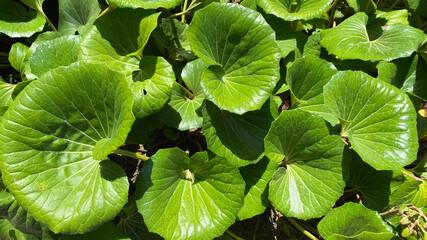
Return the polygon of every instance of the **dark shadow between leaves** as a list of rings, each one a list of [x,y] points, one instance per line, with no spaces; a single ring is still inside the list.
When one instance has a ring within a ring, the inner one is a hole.
[[[121,178],[126,177],[126,175],[123,169],[122,169],[115,163],[109,160],[104,160],[99,163],[100,167],[100,169],[101,177],[106,180],[112,182],[116,180]]]

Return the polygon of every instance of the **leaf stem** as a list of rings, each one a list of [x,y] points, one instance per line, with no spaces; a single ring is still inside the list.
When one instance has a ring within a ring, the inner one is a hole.
[[[8,53],[0,52],[0,56],[4,56],[8,57],[10,55]]]
[[[187,8],[188,0],[185,0],[184,2],[183,9],[182,13],[183,12],[181,19],[181,22],[184,23],[185,21],[185,14],[187,10]]]
[[[391,6],[390,8],[393,9],[400,1],[401,0],[396,0]]]
[[[136,153],[121,149],[116,149],[114,152],[114,153],[129,157],[139,160],[144,161],[146,161],[150,159],[151,158],[137,153]]]
[[[402,173],[418,181],[426,181],[427,179],[421,178],[406,172],[407,171],[401,170]]]
[[[194,99],[195,97],[195,95],[188,90],[188,89],[181,85],[182,88],[187,95],[190,99]]]
[[[96,18],[97,19],[112,11],[113,9],[109,6],[101,12]]]
[[[244,240],[244,239],[238,236],[229,230],[227,230],[226,233],[232,237],[237,240]]]
[[[44,12],[45,11],[40,11],[40,12],[45,18],[48,24],[51,28],[53,30],[56,32],[58,32],[58,31],[54,25],[47,16]]]
[[[253,234],[252,240],[256,240],[257,235],[260,223],[260,216],[258,216],[257,219],[254,229]]]
[[[329,19],[328,23],[327,24],[326,28],[330,28],[332,25],[333,20],[334,22],[334,17],[336,9],[336,6],[339,0],[335,0],[332,5],[331,8]]]
[[[8,64],[0,64],[0,67],[10,67],[12,65]]]
[[[305,229],[292,218],[288,217],[285,218],[295,227],[305,235],[311,239],[314,240],[319,240],[318,238],[313,235]]]

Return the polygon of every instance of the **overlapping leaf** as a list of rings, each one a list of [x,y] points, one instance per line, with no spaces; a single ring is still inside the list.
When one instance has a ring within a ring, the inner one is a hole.
[[[267,13],[273,14],[287,21],[302,20],[308,20],[321,17],[325,13],[328,11],[331,6],[332,0],[297,0],[299,1],[291,0],[259,0],[258,2],[259,6],[263,8]]]
[[[143,8],[148,9],[167,8],[171,8],[176,6],[180,4],[182,0],[108,0],[109,3],[111,7],[116,8],[116,7],[123,8]]]
[[[34,11],[27,12],[24,6],[17,2],[9,0],[0,0],[0,33],[4,33],[10,37],[31,37],[34,33],[42,31],[46,21],[44,17],[41,13]]]
[[[99,4],[97,0],[60,0],[59,3],[59,19],[58,28],[59,32],[65,34],[69,34],[73,35],[78,29],[81,26],[93,24],[101,11]]]
[[[220,109],[212,103],[208,102],[203,110],[203,132],[206,138],[207,146],[209,150],[220,156],[224,157],[233,165],[237,167],[241,167],[249,164],[253,164],[260,160],[264,154],[264,139],[267,134],[271,124],[274,119],[274,111],[278,112],[274,105],[268,100],[261,109],[256,111],[248,112],[242,115],[234,114]]]
[[[0,107],[7,107],[11,105],[13,100],[12,99],[12,93],[14,89],[15,85],[7,83],[0,77]]]
[[[344,145],[339,136],[329,134],[329,130],[322,118],[305,111],[296,109],[298,110],[285,111],[273,122],[270,130],[265,139],[265,150],[267,157],[276,162],[280,162],[285,165],[276,171],[270,184],[269,193],[269,198],[277,209],[287,216],[308,219],[322,216],[328,212],[329,210],[343,193],[344,183],[342,174],[341,163]]]
[[[382,81],[372,77],[362,72],[345,71],[334,75],[324,89],[325,104],[329,106],[333,114],[340,119],[342,126],[341,136],[348,138],[353,149],[360,155],[362,159],[373,167],[378,170],[397,170],[410,163],[415,160],[418,148],[418,141],[416,129],[416,113],[408,96],[400,90]]]
[[[119,166],[106,159],[107,155],[123,144],[134,120],[132,113],[132,94],[123,75],[112,71],[102,64],[79,62],[74,64],[51,71],[29,85],[19,95],[6,113],[0,126],[0,159],[4,182],[17,201],[38,221],[48,225],[53,232],[74,233],[83,233],[91,230],[114,217],[127,201],[128,183],[126,176]]]
[[[393,239],[394,235],[391,229],[381,218],[378,213],[365,208],[363,205],[349,202],[342,206],[334,209],[320,221],[318,228],[319,232],[323,238],[337,240],[346,239],[383,240]]]
[[[423,31],[401,23],[389,24],[380,18],[374,23],[372,27],[367,26],[368,22],[368,17],[364,12],[359,12],[345,20],[336,27],[323,31],[321,45],[326,48],[329,53],[335,55],[341,59],[358,59],[374,61],[383,60],[389,61],[397,58],[408,57],[417,49],[424,39]],[[381,25],[386,24],[385,27]]]
[[[144,165],[137,181],[137,207],[142,214],[149,230],[167,239],[212,239],[220,235],[233,223],[243,203],[245,184],[237,168],[233,167],[224,158],[208,156],[207,152],[197,153],[190,158],[180,149],[175,148],[171,149],[161,149]]]
[[[193,51],[204,61],[212,66],[204,71],[201,83],[207,99],[215,103],[220,109],[239,114],[259,109],[270,96],[279,78],[279,67],[280,53],[275,41],[274,32],[259,13],[236,4],[221,4],[213,3],[196,12],[188,30],[190,45]]]

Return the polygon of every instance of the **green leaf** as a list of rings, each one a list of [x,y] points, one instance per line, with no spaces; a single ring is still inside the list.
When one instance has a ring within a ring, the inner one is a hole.
[[[276,162],[281,162],[287,166],[280,168],[276,171],[270,184],[269,193],[269,198],[277,209],[285,215],[289,217],[296,217],[302,219],[307,219],[320,217],[328,212],[342,194],[345,186],[342,175],[341,163],[344,145],[339,136],[329,134],[329,130],[324,121],[321,117],[302,110],[296,109],[297,110],[283,111],[281,114],[273,123],[269,132],[265,139],[265,152],[267,157]]]
[[[24,37],[31,37],[34,33],[42,31],[46,21],[44,17],[41,13],[35,11],[27,12],[24,6],[23,6],[17,2],[9,0],[0,0],[0,33],[3,33],[13,38]]]
[[[107,222],[100,227],[94,231],[86,233],[82,235],[72,235],[70,236],[64,235],[58,238],[58,240],[82,240],[80,239],[89,240],[97,240],[101,239],[116,240],[132,240],[121,233],[117,226],[110,222]]]
[[[239,211],[243,204],[245,184],[238,170],[227,162],[224,158],[209,156],[207,152],[198,152],[189,159],[184,151],[173,147],[173,149],[160,149],[148,162],[144,163],[142,170],[137,179],[137,206],[142,215],[147,226],[150,231],[158,234],[167,239],[212,239],[221,235],[234,222]]]
[[[324,104],[323,93],[323,88],[329,81],[338,71],[333,64],[312,55],[308,55],[294,61],[294,62],[288,69],[287,75],[286,79],[293,94],[299,103],[298,107],[306,111],[318,114],[328,121],[335,125],[339,123],[338,119],[332,114],[328,107]]]
[[[360,155],[362,159],[373,167],[378,170],[397,170],[417,159],[418,141],[416,127],[416,113],[408,96],[400,90],[382,81],[372,77],[362,72],[345,71],[334,75],[324,89],[325,104],[329,106],[333,114],[339,118],[342,124],[341,136],[348,138],[353,149]]]
[[[280,77],[279,70],[280,53],[275,41],[274,32],[259,13],[236,4],[223,4],[213,3],[196,12],[188,30],[190,44],[193,51],[206,63],[213,65],[204,71],[201,84],[207,99],[215,103],[220,109],[239,114],[259,109],[270,96]]]
[[[78,59],[77,45],[78,45],[81,39],[79,36],[65,36],[53,39],[53,40],[44,41],[38,45],[35,51],[31,56],[28,61],[32,73],[38,77],[53,69],[63,66],[67,66],[77,61]]]
[[[291,0],[258,0],[258,5],[262,8],[269,14],[273,14],[287,21],[304,20],[308,20],[321,17],[325,13],[329,10],[332,0],[297,0],[299,1]]]
[[[362,161],[356,152],[352,150],[346,150],[343,165],[343,170],[348,186],[361,193],[364,205],[371,210],[382,211],[389,204],[390,186],[393,175],[393,171],[377,171],[369,165]]]
[[[133,96],[123,75],[108,69],[106,65],[82,62],[78,62],[67,67],[62,67],[48,72],[25,88],[18,96],[6,113],[0,125],[0,164],[5,184],[18,202],[38,221],[47,225],[54,233],[82,233],[92,230],[115,216],[127,201],[129,183],[123,170],[116,164],[106,159],[107,155],[124,143],[134,120],[131,109]]]
[[[19,42],[13,44],[9,53],[9,55],[8,59],[13,68],[19,72],[23,72],[25,65],[25,58],[29,47]]]
[[[392,230],[382,219],[377,212],[367,209],[363,205],[350,202],[342,206],[332,210],[319,222],[318,229],[321,236],[326,239],[342,240],[347,239],[382,240],[387,240],[394,237]]]
[[[19,240],[37,240],[38,238],[34,236],[28,234],[24,234],[14,227],[13,226],[8,220],[4,219],[0,219],[0,238],[3,239],[10,240],[8,239]]]
[[[391,62],[384,61],[380,61],[377,65],[378,72],[378,76],[377,78],[381,80],[390,84],[392,84],[392,81],[395,77],[397,73],[397,68],[395,64]]]
[[[95,23],[102,37],[109,42],[119,55],[140,55],[151,33],[157,27],[157,19],[160,14],[155,12],[154,10],[134,9],[117,9],[98,19]]]
[[[323,31],[321,45],[326,48],[329,53],[335,55],[341,59],[358,59],[374,61],[385,60],[390,61],[394,59],[410,56],[418,47],[424,39],[423,32],[420,30],[401,23],[391,24],[386,24],[386,20],[382,18],[377,19],[369,26],[368,21],[368,17],[364,12],[359,12],[345,20],[336,27]]]
[[[143,240],[147,239],[152,240],[162,240],[162,238],[156,234],[149,232],[144,222],[142,215],[138,211],[134,197],[133,196],[127,204],[126,204],[118,215],[120,219],[117,225],[121,232],[127,236],[134,240]]]
[[[365,12],[369,14],[375,12],[377,8],[377,5],[371,0],[347,0],[348,5],[356,12]]]
[[[427,2],[422,0],[408,0],[409,7],[419,13],[423,16],[427,16]]]
[[[151,9],[164,8],[172,8],[180,4],[182,0],[108,0],[109,5],[114,8],[134,8],[132,9],[139,8]]]
[[[87,60],[104,63],[111,69],[115,71],[121,72],[130,78],[133,72],[134,71],[139,70],[139,62],[136,58],[122,56],[118,55],[115,50],[108,41],[103,38],[96,27],[97,26],[91,26],[84,35],[78,47],[79,60]]]
[[[278,167],[277,163],[268,159],[267,157],[263,157],[258,163],[250,165],[244,167],[239,169],[240,173],[245,181],[246,183],[244,203],[237,216],[240,221],[251,218],[264,212],[266,208],[270,203],[268,196],[268,190],[267,186]]]
[[[101,11],[99,4],[97,0],[60,0],[59,3],[59,18],[58,29],[60,33],[67,35],[73,35],[78,29],[81,26],[89,25],[94,23],[97,17]]]
[[[145,56],[140,63],[141,70],[136,72],[133,81],[129,84],[135,95],[134,99],[133,112],[137,118],[142,118],[155,113],[160,110],[169,99],[172,92],[172,86],[175,80],[175,76],[171,65],[166,60],[161,57]]]
[[[46,0],[19,0],[24,3],[31,8],[40,12],[43,12],[43,2]]]
[[[182,58],[186,60],[195,58],[195,54],[190,48],[187,29],[188,29],[188,25],[176,19],[169,19],[161,18],[157,27],[153,32],[154,40],[158,47],[160,51],[170,59],[180,59]]]
[[[400,185],[390,196],[389,201],[389,207],[398,206],[404,204],[412,204],[419,208],[426,207],[427,205],[427,183],[424,181],[420,181],[405,175],[405,180],[402,185]]]
[[[7,83],[0,77],[0,106],[3,107],[7,107],[11,105],[13,101],[12,98],[12,93],[14,89],[15,85]]]
[[[200,115],[199,111],[203,103],[205,97],[202,89],[200,85],[201,78],[203,71],[209,66],[199,59],[187,64],[184,68],[181,75],[184,82],[189,90],[184,89],[184,87],[178,83],[174,83],[172,90],[172,95],[170,100],[166,106],[157,114],[160,120],[169,126],[177,128],[182,131],[201,127],[203,119]]]
[[[203,132],[206,138],[207,145],[208,149],[218,155],[226,158],[228,162],[237,167],[241,167],[258,162],[264,156],[264,139],[267,134],[271,124],[274,120],[273,111],[277,111],[277,109],[271,100],[268,100],[260,110],[249,112],[242,115],[235,114],[225,111],[221,111],[218,107],[207,101],[206,106],[203,110]]]

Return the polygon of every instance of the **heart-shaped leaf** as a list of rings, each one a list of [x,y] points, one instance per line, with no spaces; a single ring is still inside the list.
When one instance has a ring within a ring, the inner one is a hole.
[[[133,96],[123,75],[108,69],[106,65],[83,62],[78,62],[67,67],[62,67],[48,72],[25,88],[18,96],[5,115],[0,125],[0,164],[5,184],[18,202],[38,221],[47,225],[56,233],[82,233],[92,230],[115,216],[127,201],[128,187],[129,183],[123,170],[116,164],[106,159],[107,155],[123,144],[134,120],[131,107]]]
[[[394,237],[392,230],[382,219],[377,213],[364,207],[363,205],[349,202],[342,206],[334,209],[321,220],[318,225],[318,229],[321,236],[326,239],[337,240],[346,239],[383,240],[388,240]]]
[[[143,49],[146,44],[151,33],[157,27],[157,19],[160,14],[155,12],[154,10],[134,9],[117,9],[98,19],[95,23],[103,38],[109,42],[119,55],[140,55]]]
[[[352,147],[361,157],[365,161],[377,170],[398,170],[404,166],[416,160],[418,145],[418,140],[416,128],[416,113],[412,104],[408,96],[402,91],[378,79],[370,77],[368,74],[361,72],[346,71],[335,74],[324,88],[325,104],[329,106],[333,114],[340,119],[342,126],[341,136],[349,139]]]
[[[274,119],[274,113],[277,109],[272,101],[268,100],[260,110],[249,112],[242,115],[234,114],[226,111],[222,111],[216,106],[210,102],[206,102],[206,106],[203,110],[203,132],[206,138],[207,146],[209,150],[220,156],[224,157],[233,165],[237,167],[241,167],[249,164],[253,164],[260,160],[264,154],[264,139],[267,134],[271,124]]]
[[[388,23],[385,19],[381,18],[374,20],[372,26],[367,26],[369,17],[363,12],[359,12],[345,20],[336,27],[323,31],[321,45],[326,48],[329,53],[335,55],[341,59],[358,59],[374,61],[383,60],[390,61],[397,58],[408,57],[417,49],[424,39],[423,31],[401,23],[392,24]]]
[[[224,158],[209,156],[207,152],[197,153],[190,158],[180,149],[160,149],[148,162],[144,163],[142,170],[137,179],[137,207],[143,216],[149,231],[156,233],[167,239],[212,239],[221,235],[234,222],[239,211],[243,204],[245,184],[238,170],[227,162]]]
[[[58,29],[60,33],[68,35],[73,35],[78,29],[81,26],[89,25],[94,23],[97,17],[101,11],[99,4],[97,0],[60,0],[59,3],[59,16]]]
[[[240,173],[245,181],[246,185],[244,203],[237,216],[239,220],[249,219],[264,212],[266,208],[270,203],[268,196],[268,190],[267,186],[278,167],[277,163],[268,159],[267,157],[263,157],[258,163],[249,165],[239,169]]]
[[[67,66],[77,61],[78,59],[77,45],[78,45],[80,41],[80,36],[65,36],[51,40],[45,41],[38,45],[35,52],[30,57],[28,62],[30,65],[32,74],[36,75],[38,77],[51,70],[63,66]]]
[[[276,171],[270,184],[269,193],[269,198],[275,207],[284,214],[289,217],[296,217],[302,219],[308,219],[322,216],[328,212],[342,194],[345,186],[343,179],[341,165],[344,144],[341,140],[339,136],[329,134],[329,130],[325,122],[321,117],[302,110],[297,109],[295,110],[285,111],[273,122],[270,130],[265,139],[265,153],[272,161],[279,162],[283,166]]]
[[[142,118],[150,115],[160,110],[169,99],[172,92],[172,86],[175,80],[174,72],[171,65],[166,60],[161,57],[145,56],[140,63],[140,67],[141,69],[134,74],[133,80],[130,84],[131,89],[135,93],[133,109],[134,113],[137,118]]]
[[[34,33],[42,31],[46,21],[44,17],[41,13],[35,11],[27,12],[24,6],[17,2],[9,0],[0,0],[0,33],[3,33],[13,38],[24,37],[31,37]]]
[[[280,52],[275,41],[274,32],[259,13],[236,4],[223,4],[213,3],[196,12],[188,30],[190,44],[193,51],[204,61],[212,66],[204,71],[201,84],[207,99],[215,103],[220,109],[239,114],[259,109],[271,95],[280,76],[279,69]]]
[[[331,113],[328,107],[324,104],[323,93],[323,87],[338,71],[333,64],[312,55],[308,55],[295,61],[288,69],[286,79],[293,94],[299,102],[298,108],[314,113],[318,114],[328,121],[334,124],[338,124],[339,122],[337,118]]]
[[[362,161],[356,152],[350,149],[346,150],[343,165],[343,170],[348,186],[352,188],[356,192],[360,192],[362,195],[363,202],[366,207],[372,210],[381,211],[389,204],[390,186],[393,175],[393,171],[377,171],[369,165]]]
[[[203,118],[199,115],[198,111],[202,105],[204,100],[204,93],[200,86],[200,82],[203,71],[209,66],[199,59],[187,64],[184,68],[181,75],[183,80],[188,88],[188,90],[178,83],[174,83],[170,100],[165,106],[157,115],[162,122],[169,126],[177,128],[182,131],[188,130],[194,128],[198,128],[202,126]]]
[[[302,20],[308,20],[321,17],[325,13],[328,11],[331,6],[332,0],[297,0],[299,1],[291,0],[259,0],[258,5],[262,8],[268,13],[273,14],[287,21]]]
[[[182,0],[108,0],[109,5],[114,8],[120,7],[118,8],[135,8],[156,9],[161,7],[162,8],[172,8],[180,4]]]

